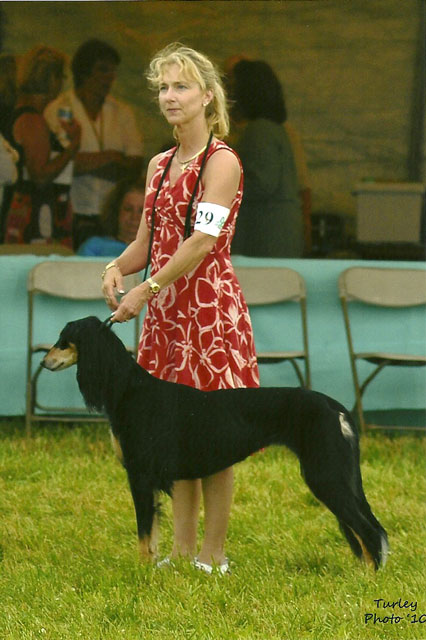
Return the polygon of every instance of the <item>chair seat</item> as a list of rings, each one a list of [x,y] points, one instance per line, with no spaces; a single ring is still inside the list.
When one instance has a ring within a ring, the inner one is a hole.
[[[273,352],[261,352],[257,353],[257,359],[259,363],[262,363],[262,360],[269,361],[273,360],[277,362],[289,359],[304,359],[306,354],[302,351],[275,351]]]
[[[388,360],[388,366],[426,366],[426,356],[418,355],[401,354],[377,352],[367,352],[363,353],[355,353],[355,358],[365,360],[373,364],[379,365]]]

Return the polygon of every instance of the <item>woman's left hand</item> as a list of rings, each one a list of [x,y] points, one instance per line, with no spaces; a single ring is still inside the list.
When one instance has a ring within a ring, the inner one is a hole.
[[[145,282],[135,287],[122,297],[117,309],[116,309],[111,318],[112,322],[126,322],[138,316],[144,306],[152,296],[148,283]]]

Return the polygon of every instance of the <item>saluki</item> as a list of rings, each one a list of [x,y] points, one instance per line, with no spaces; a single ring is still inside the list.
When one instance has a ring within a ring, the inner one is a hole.
[[[386,532],[374,516],[364,494],[359,461],[359,441],[356,427],[346,409],[333,399],[321,393],[301,388],[280,387],[276,388],[232,389],[204,392],[191,387],[158,379],[140,367],[108,324],[92,316],[67,323],[57,341],[41,362],[50,371],[60,371],[76,363],[78,385],[87,406],[100,412],[105,412],[110,422],[115,447],[126,470],[135,508],[141,555],[143,559],[154,559],[156,551],[156,496],[159,490],[171,495],[174,480],[206,477],[241,461],[254,452],[271,445],[285,445],[299,457],[302,476],[315,496],[326,505],[335,516],[353,552],[377,569],[386,562],[388,545]]]

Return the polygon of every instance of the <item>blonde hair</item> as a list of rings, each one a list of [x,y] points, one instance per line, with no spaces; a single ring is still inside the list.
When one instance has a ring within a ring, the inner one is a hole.
[[[229,119],[226,96],[218,68],[203,54],[178,42],[169,45],[155,54],[151,62],[146,76],[152,89],[157,91],[161,83],[165,67],[176,64],[180,67],[185,77],[198,83],[202,91],[212,91],[214,97],[206,108],[206,119],[209,130],[219,139],[225,138],[229,132]],[[176,128],[174,132],[176,138]]]
[[[47,94],[49,91],[52,77],[58,77],[63,74],[66,61],[66,56],[62,53],[49,47],[42,45],[38,45],[22,56],[19,62],[18,69],[18,88],[22,93],[31,94]]]

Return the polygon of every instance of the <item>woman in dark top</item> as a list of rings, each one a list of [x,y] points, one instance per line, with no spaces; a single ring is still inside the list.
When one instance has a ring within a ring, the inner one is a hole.
[[[233,244],[233,253],[261,257],[301,257],[303,252],[303,226],[299,196],[296,167],[292,148],[287,132],[282,125],[287,117],[286,109],[281,85],[270,66],[262,61],[241,60],[233,68],[230,83],[232,97],[234,101],[233,118],[241,128],[241,133],[234,146],[241,159],[244,171],[244,193]]]
[[[68,145],[65,149],[56,137],[50,132],[42,114],[47,104],[57,96],[62,86],[65,63],[65,56],[61,53],[45,46],[38,46],[23,57],[18,74],[18,98],[8,129],[10,143],[18,150],[20,157],[18,168],[18,180],[14,188],[12,199],[6,219],[5,242],[12,243],[46,243],[54,241],[71,246],[71,213],[68,196],[72,172],[70,162],[79,148],[80,138],[80,128],[77,122],[72,120],[63,123],[68,139]]]

